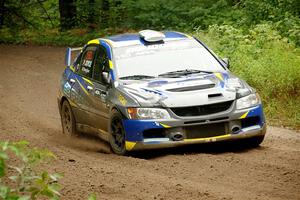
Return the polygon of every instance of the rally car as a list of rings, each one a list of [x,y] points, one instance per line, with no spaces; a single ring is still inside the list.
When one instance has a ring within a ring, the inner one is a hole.
[[[263,141],[266,130],[266,125],[261,101],[257,92],[244,81],[233,74],[228,70],[229,64],[228,59],[220,59],[202,42],[198,39],[183,33],[167,31],[161,32],[150,30],[145,30],[134,34],[124,34],[91,40],[81,48],[67,48],[66,55],[66,66],[61,79],[58,100],[58,105],[61,117],[63,132],[70,135],[75,135],[79,133],[94,133],[110,143],[111,148],[116,154],[123,155],[134,150],[173,147],[183,145],[240,139],[244,142],[246,141],[252,145],[257,146]],[[79,52],[72,62],[75,51]]]

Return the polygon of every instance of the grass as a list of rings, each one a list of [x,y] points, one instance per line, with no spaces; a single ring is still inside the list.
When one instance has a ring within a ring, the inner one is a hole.
[[[206,32],[198,31],[191,32],[191,35],[197,36],[218,54],[222,57],[230,57],[231,70],[237,75],[245,80],[252,86],[257,89],[262,98],[265,112],[268,123],[277,126],[282,126],[300,130],[300,48],[288,42],[288,38],[283,38],[274,30],[270,24],[260,24],[246,31],[226,25],[218,26],[213,24]],[[28,44],[41,45],[66,46],[73,46],[82,45],[92,39],[122,32],[129,32],[132,30],[111,30],[107,29],[102,31],[90,31],[82,29],[76,29],[65,32],[60,32],[56,29],[41,31],[23,30],[15,31],[8,29],[0,29],[0,43]]]

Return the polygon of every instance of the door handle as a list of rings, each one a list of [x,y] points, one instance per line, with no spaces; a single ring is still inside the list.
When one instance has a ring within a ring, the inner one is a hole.
[[[87,88],[88,91],[92,91],[93,89],[93,87],[88,85]]]

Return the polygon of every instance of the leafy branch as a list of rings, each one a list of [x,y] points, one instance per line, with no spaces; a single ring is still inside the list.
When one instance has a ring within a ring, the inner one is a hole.
[[[46,150],[34,148],[29,148],[29,143],[25,141],[15,142],[11,143],[11,142],[6,141],[4,142],[0,142],[0,198],[7,200],[33,200],[37,199],[41,197],[54,200],[59,198],[60,194],[59,191],[60,187],[58,181],[62,176],[56,173],[52,174],[46,171],[40,172],[37,168],[39,164],[44,163],[55,158],[54,154]],[[17,158],[17,161],[14,160]]]

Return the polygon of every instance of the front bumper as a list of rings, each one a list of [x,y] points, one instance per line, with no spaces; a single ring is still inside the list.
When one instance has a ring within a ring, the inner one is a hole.
[[[220,115],[204,118],[204,121],[195,118],[186,120],[181,119],[163,120],[158,121],[148,120],[124,120],[123,123],[126,134],[126,150],[130,151],[134,150],[151,149],[174,147],[185,145],[194,144],[214,142],[247,138],[261,136],[266,133],[266,127],[265,120],[261,104],[257,106],[249,109],[235,111],[229,115],[224,116]],[[180,141],[176,141],[167,134],[173,131],[182,133],[183,137]],[[216,128],[221,124],[225,126],[224,130],[216,134],[215,131],[219,131],[223,129]],[[238,125],[241,127],[238,131],[232,131],[232,127]],[[152,134],[151,137],[148,137],[149,132]],[[203,130],[202,127],[206,127]],[[164,134],[158,134],[159,132]],[[188,132],[194,132],[191,134]]]
[[[157,139],[148,140],[134,142],[128,141],[126,141],[126,149],[129,151],[136,150],[151,149],[166,148],[175,147],[192,144],[210,143],[211,142],[225,141],[241,139],[248,138],[265,135],[266,131],[266,125],[265,123],[262,127],[258,126],[248,127],[250,128],[245,128],[245,130],[242,129],[240,133],[236,134],[228,134],[219,136],[204,138],[188,139],[184,139],[181,141],[169,141]]]

